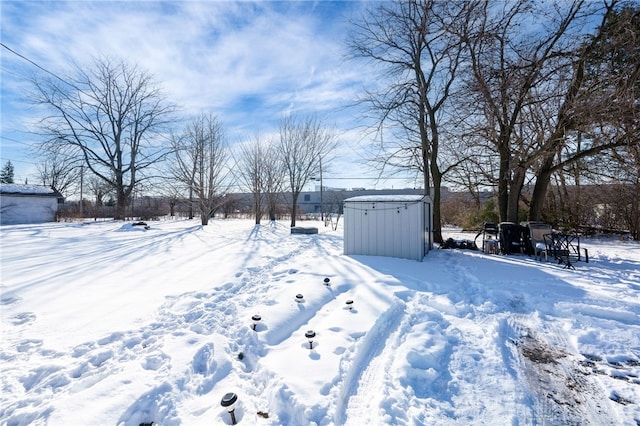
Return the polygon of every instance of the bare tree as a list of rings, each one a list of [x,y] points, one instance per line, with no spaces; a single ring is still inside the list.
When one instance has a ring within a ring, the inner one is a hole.
[[[236,167],[235,168],[241,185],[249,190],[253,197],[253,212],[255,219],[255,224],[260,224],[265,208],[264,204],[265,200],[267,169],[270,165],[266,163],[265,153],[268,148],[257,136],[252,140],[239,146],[239,150]]]
[[[144,177],[145,171],[165,157],[167,151],[158,137],[171,120],[175,107],[167,102],[150,75],[136,66],[122,61],[115,61],[105,58],[95,59],[93,69],[84,69],[77,65],[75,74],[64,81],[49,76],[34,80],[36,102],[49,108],[52,114],[43,119],[40,124],[46,138],[44,143],[53,146],[65,146],[67,153],[79,157],[91,172],[108,184],[116,194],[116,219],[124,220],[127,203],[136,186]]]
[[[279,128],[280,136],[278,148],[288,180],[289,189],[292,194],[291,219],[291,227],[295,226],[297,211],[297,203],[299,195],[311,178],[319,173],[320,167],[320,158],[330,152],[335,145],[335,134],[329,129],[316,117],[310,117],[301,119],[290,116],[281,120]]]
[[[640,58],[637,47],[640,43],[640,10],[627,7],[616,11],[617,1],[613,0],[604,4],[600,25],[594,34],[586,36],[586,40],[575,51],[575,59],[570,78],[564,77],[570,84],[559,110],[553,127],[540,150],[542,159],[539,163],[529,216],[532,221],[540,218],[551,176],[568,168],[581,171],[580,162],[590,157],[597,156],[606,151],[614,151],[618,147],[629,147],[631,153],[638,144],[638,132],[639,128],[637,94],[640,87]],[[634,168],[633,155],[629,155],[630,166]]]
[[[640,143],[636,143],[627,147],[617,149],[612,151],[610,156],[615,165],[611,170],[616,172],[617,188],[613,191],[606,191],[606,193],[615,194],[616,211],[621,228],[629,230],[632,238],[637,241],[640,241]]]
[[[282,158],[279,154],[278,147],[273,141],[265,141],[257,137],[240,146],[237,159],[236,172],[239,182],[253,195],[253,205],[252,209],[255,219],[255,223],[259,225],[264,213],[268,215],[270,221],[276,221],[276,212],[286,175]]]
[[[593,14],[595,5],[581,0],[552,3],[549,7],[530,0],[497,3],[488,1],[479,1],[465,34],[469,67],[466,76],[467,90],[464,102],[477,113],[471,114],[467,124],[478,129],[484,129],[484,136],[492,145],[499,162],[499,168],[496,182],[498,189],[498,207],[501,221],[517,222],[522,190],[528,171],[539,158],[540,148],[546,138],[536,126],[546,121],[535,118],[539,112],[557,119],[562,97],[567,95],[571,83],[564,78],[573,65],[572,51],[582,28],[579,26]],[[528,25],[533,22],[545,22],[543,26]]]
[[[67,197],[79,186],[81,165],[78,158],[71,157],[63,153],[56,150],[48,150],[44,153],[41,163],[37,165],[40,179],[43,185],[51,186]]]
[[[382,68],[384,80],[382,91],[368,91],[363,101],[377,114],[381,132],[387,126],[401,130],[392,143],[382,143],[381,148],[382,167],[413,170],[422,173],[425,195],[432,195],[434,208],[434,240],[442,243],[440,205],[442,178],[450,166],[442,168],[441,139],[442,114],[456,79],[462,53],[461,30],[456,27],[467,20],[467,15],[473,10],[474,2],[454,2],[443,0],[412,0],[410,1],[382,3],[373,11],[369,11],[361,21],[354,23],[354,31],[349,40],[350,50],[353,56],[371,61]]]
[[[210,217],[221,204],[227,189],[226,180],[229,174],[227,146],[224,141],[222,125],[215,116],[203,114],[189,121],[183,134],[179,137],[174,137],[172,142],[175,160],[173,167],[173,176],[194,194],[202,225],[207,225]]]
[[[282,194],[287,175],[286,170],[286,165],[280,153],[278,144],[271,142],[263,153],[264,156],[263,161],[268,165],[264,170],[265,173],[263,182],[264,184],[264,191],[266,198],[266,207],[269,220],[273,222],[276,220],[278,208],[282,200]]]

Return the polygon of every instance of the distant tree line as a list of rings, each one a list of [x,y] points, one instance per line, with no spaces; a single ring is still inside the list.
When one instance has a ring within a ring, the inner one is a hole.
[[[171,199],[189,199],[189,216],[199,215],[202,225],[207,225],[210,217],[226,200],[231,188],[240,184],[255,195],[254,214],[257,224],[266,212],[272,220],[275,216],[274,194],[288,188],[294,196],[291,208],[291,226],[295,225],[297,196],[319,169],[322,155],[329,155],[335,143],[335,133],[316,117],[284,117],[280,123],[280,140],[243,145],[234,154],[227,144],[222,124],[216,115],[205,113],[182,121],[177,115],[177,106],[168,101],[147,71],[126,62],[102,57],[95,60],[92,68],[77,67],[74,74],[63,80],[48,75],[35,78],[36,100],[51,112],[40,121],[39,130],[43,140],[38,149],[43,159],[40,169],[42,182],[63,192],[80,187],[81,194],[92,194],[97,208],[104,206],[104,196],[111,196],[114,204],[110,210],[116,219],[123,220],[127,217],[127,210],[137,193],[162,191]],[[181,130],[177,127],[181,121],[186,123]]]

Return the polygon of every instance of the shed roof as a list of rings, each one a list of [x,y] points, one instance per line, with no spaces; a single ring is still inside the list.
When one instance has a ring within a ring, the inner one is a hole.
[[[395,195],[368,195],[352,197],[344,200],[346,202],[415,202],[423,200],[426,197],[423,195],[402,195],[399,194]]]
[[[61,198],[62,196],[59,192],[52,188],[47,186],[38,185],[18,184],[12,184],[2,183],[0,186],[0,194],[6,194],[28,196],[48,196]]]

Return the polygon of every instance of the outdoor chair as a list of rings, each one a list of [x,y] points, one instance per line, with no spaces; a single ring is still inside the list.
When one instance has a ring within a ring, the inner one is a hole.
[[[490,222],[483,222],[483,228],[476,236],[474,240],[474,244],[479,236],[482,236],[482,251],[486,253],[494,254],[498,254],[499,246],[498,227],[494,223]]]
[[[552,233],[552,225],[542,222],[526,222],[522,224],[528,232],[525,232],[525,252],[530,255],[534,255],[536,260],[542,260],[542,255],[547,260],[548,255],[547,250],[547,246],[543,235]]]

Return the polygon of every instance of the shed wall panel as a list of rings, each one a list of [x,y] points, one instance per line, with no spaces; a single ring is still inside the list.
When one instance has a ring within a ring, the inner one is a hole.
[[[430,246],[430,205],[428,201],[395,202],[352,202],[346,200],[344,212],[345,234],[344,250],[345,254],[358,254],[397,257],[421,260]]]
[[[22,224],[50,222],[55,221],[58,207],[58,198],[37,196],[33,197],[19,196],[15,196],[3,194],[0,200],[0,224]]]

